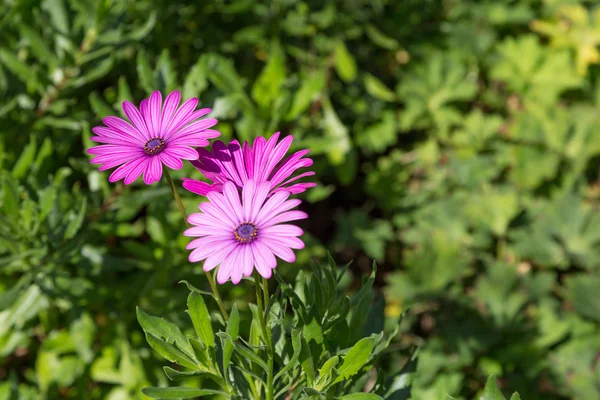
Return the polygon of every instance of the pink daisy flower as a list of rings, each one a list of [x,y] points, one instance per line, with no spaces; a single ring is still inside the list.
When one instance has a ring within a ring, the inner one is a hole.
[[[123,110],[131,122],[112,116],[104,118],[103,123],[107,126],[98,126],[91,129],[96,135],[90,139],[103,144],[86,150],[96,156],[91,159],[92,164],[102,164],[99,168],[100,172],[119,166],[109,177],[110,183],[124,179],[124,184],[131,184],[143,173],[144,184],[152,184],[162,177],[162,165],[175,170],[181,169],[183,165],[182,160],[196,160],[199,156],[194,146],[208,146],[208,139],[221,135],[218,131],[208,129],[216,124],[217,120],[213,118],[201,119],[201,117],[209,113],[211,109],[205,108],[194,111],[198,103],[198,99],[193,98],[186,101],[179,107],[181,95],[179,91],[170,92],[163,105],[161,93],[155,90],[149,98],[142,101],[138,110],[131,102],[123,101]]]
[[[182,186],[189,191],[204,196],[213,191],[221,192],[224,182],[232,181],[240,190],[248,180],[253,179],[257,184],[270,181],[270,194],[285,190],[293,194],[304,192],[307,188],[314,187],[317,183],[292,183],[301,178],[314,175],[312,171],[302,173],[290,178],[298,169],[311,166],[314,162],[309,158],[303,158],[310,150],[301,150],[282,160],[288,151],[293,140],[293,135],[286,136],[277,144],[280,132],[276,132],[268,141],[262,137],[256,138],[252,146],[246,141],[242,148],[238,141],[234,140],[228,146],[219,140],[213,143],[212,152],[202,149],[198,149],[198,158],[191,163],[210,180],[214,183],[212,184],[185,178]]]
[[[307,214],[297,210],[289,211],[300,204],[300,199],[287,200],[291,193],[284,191],[279,191],[267,199],[271,186],[269,182],[256,183],[249,179],[243,186],[241,200],[239,190],[233,182],[225,182],[222,193],[215,191],[209,192],[207,196],[209,201],[201,203],[199,207],[202,212],[190,215],[187,221],[194,226],[185,231],[184,236],[197,237],[188,244],[187,249],[192,251],[189,257],[190,262],[204,261],[203,270],[209,272],[218,266],[217,281],[222,284],[230,280],[235,284],[239,283],[243,276],[249,277],[255,269],[265,278],[270,278],[277,263],[275,256],[290,263],[295,261],[295,255],[292,249],[302,249],[305,245],[298,237],[304,233],[301,228],[285,222],[307,218]]]

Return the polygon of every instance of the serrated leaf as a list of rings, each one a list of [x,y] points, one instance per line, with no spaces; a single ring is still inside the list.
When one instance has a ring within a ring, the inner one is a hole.
[[[344,355],[341,366],[338,368],[339,376],[333,383],[338,383],[344,381],[356,374],[368,361],[374,346],[373,338],[368,337],[360,340]]]
[[[211,377],[211,374],[204,371],[182,371],[176,370],[167,366],[163,366],[163,370],[168,378],[173,381],[185,380],[197,376],[204,376]]]
[[[182,351],[177,347],[169,343],[163,339],[157,337],[150,333],[146,332],[146,339],[149,345],[166,360],[176,363],[193,370],[199,370],[200,368],[196,361]]]
[[[190,358],[195,361],[195,353],[189,341],[177,326],[161,318],[152,316],[146,313],[137,306],[136,311],[138,321],[145,332],[163,340],[169,344],[173,344]]]

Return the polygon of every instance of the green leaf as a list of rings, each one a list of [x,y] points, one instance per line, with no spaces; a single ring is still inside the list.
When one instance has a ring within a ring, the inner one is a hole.
[[[140,84],[143,89],[149,94],[154,91],[157,87],[153,72],[148,60],[144,51],[140,51],[137,56],[137,72]]]
[[[177,363],[187,368],[194,370],[198,370],[201,368],[196,361],[196,360],[184,353],[177,347],[169,343],[162,339],[157,337],[150,333],[146,332],[146,339],[150,346],[165,359],[172,362]]]
[[[39,60],[43,63],[48,66],[51,72],[57,66],[59,62],[55,54],[48,46],[46,42],[36,31],[27,25],[21,24],[20,27],[22,37],[26,39],[32,51]]]
[[[201,342],[208,347],[215,347],[214,335],[211,323],[211,319],[207,307],[201,294],[193,291],[189,294],[187,302],[188,308],[187,313],[189,314],[197,334]]]
[[[20,194],[16,180],[12,176],[7,173],[4,173],[2,181],[2,204],[3,214],[9,218],[14,219],[18,218],[20,206],[19,208],[20,201],[19,194]]]
[[[214,376],[204,371],[182,371],[176,370],[167,366],[163,366],[163,370],[168,378],[173,381],[176,381],[188,379],[192,377],[199,376],[204,376],[209,377]]]
[[[514,392],[510,399],[511,400],[521,400],[521,398],[519,394],[519,393]]]
[[[204,55],[201,55],[198,60],[189,70],[184,81],[182,93],[183,98],[199,97],[208,86],[208,66],[209,58]]]
[[[305,325],[303,327],[303,335],[307,342],[315,341],[316,344],[322,344],[324,339],[323,335],[323,331],[319,321],[318,320],[316,311],[316,307],[313,306],[307,318],[308,321],[305,321]]]
[[[367,393],[353,393],[355,394],[350,394],[339,397],[335,398],[337,399],[342,400],[383,400],[383,398],[375,394]]]
[[[174,65],[172,60],[167,49],[163,49],[159,57],[155,73],[157,85],[153,90],[159,90],[164,93],[172,92],[177,86],[177,77]]]
[[[362,147],[366,153],[374,152],[381,153],[397,142],[397,135],[398,131],[397,124],[397,117],[395,112],[391,110],[387,110],[382,113],[380,121],[370,125],[358,132],[356,139],[358,145]]]
[[[132,31],[128,36],[130,40],[135,41],[139,41],[145,37],[151,32],[155,25],[156,21],[157,11],[152,11],[144,24],[138,28]]]
[[[70,33],[69,23],[68,16],[64,0],[44,0],[42,3],[42,9],[49,13],[51,18],[52,24],[58,31],[64,34]]]
[[[256,80],[252,88],[252,97],[258,105],[264,108],[269,107],[280,93],[280,89],[286,77],[285,55],[281,48],[280,44],[275,40],[271,45],[268,62]]]
[[[97,92],[92,92],[89,96],[90,106],[91,104],[92,109],[97,116],[101,119],[115,114],[114,110],[105,102]]]
[[[485,387],[482,396],[480,396],[479,400],[505,400],[505,398],[499,389],[497,385],[496,379],[492,374],[488,379]]]
[[[95,63],[93,67],[86,70],[85,74],[78,78],[74,80],[68,82],[68,86],[71,86],[77,88],[83,86],[87,84],[103,77],[109,73],[112,69],[114,64],[114,60],[112,56],[110,56],[96,63]]]
[[[390,376],[386,380],[385,385],[386,389],[385,398],[387,400],[407,400],[411,398],[411,390],[416,374],[419,350],[415,349],[406,363],[398,373]]]
[[[333,356],[323,364],[323,366],[319,369],[319,373],[318,378],[315,383],[315,388],[318,390],[325,390],[329,385],[332,380],[337,378],[337,375],[334,375],[335,368],[339,362],[339,356]]]
[[[80,229],[84,221],[87,209],[87,197],[82,197],[81,202],[79,206],[77,211],[69,214],[69,218],[70,220],[67,226],[64,236],[66,239],[70,239],[74,237]]]
[[[268,370],[268,366],[266,362],[258,356],[255,352],[244,345],[238,342],[234,342],[230,336],[226,333],[222,332],[217,333],[218,336],[227,340],[231,342],[238,353],[248,361],[257,365],[262,368],[265,372]]]
[[[222,391],[207,389],[200,389],[184,387],[172,387],[168,388],[154,387],[149,387],[141,389],[145,395],[155,399],[189,399],[197,397],[220,395],[227,396],[227,393]]]
[[[7,69],[24,83],[28,85],[28,88],[35,88],[37,85],[37,77],[34,69],[28,65],[20,61],[15,55],[8,51],[4,49],[0,49],[0,62],[5,65]]]
[[[360,340],[344,355],[341,366],[338,370],[340,375],[338,377],[334,382],[334,384],[346,380],[357,373],[368,361],[374,346],[373,338],[369,337]]]
[[[237,308],[237,304],[234,304],[229,315],[229,321],[228,319],[226,331],[233,341],[237,340],[239,334],[240,328],[240,315]],[[228,368],[231,361],[231,356],[233,352],[233,345],[231,341],[224,341],[223,346],[223,370],[227,371],[227,367]]]
[[[195,353],[189,341],[177,326],[161,318],[155,317],[148,314],[138,307],[136,307],[137,318],[144,332],[152,335],[164,341],[169,344],[173,344],[193,360],[195,360]]]
[[[319,70],[308,74],[301,81],[301,86],[295,94],[293,100],[292,105],[286,116],[286,120],[292,120],[299,116],[303,112],[319,97],[325,86],[325,71]]]
[[[133,102],[133,96],[132,96],[130,88],[125,77],[121,76],[118,81],[118,104],[120,105],[125,101]]]
[[[346,155],[351,149],[351,145],[347,128],[340,120],[332,106],[328,97],[324,97],[322,101],[326,131],[327,136],[331,139],[331,144],[328,149],[328,158],[333,165],[340,165],[344,160]]]
[[[285,375],[288,371],[295,367],[298,360],[300,356],[302,348],[302,332],[297,329],[292,329],[292,340],[293,354],[291,358],[279,372],[275,375],[274,380],[275,382],[280,378]]]
[[[572,275],[566,278],[566,297],[578,313],[585,317],[600,323],[600,298],[597,293],[600,293],[600,276],[593,276],[581,273],[579,274]]]
[[[367,73],[364,77],[364,82],[365,88],[370,95],[381,100],[389,102],[394,101],[396,97],[395,93],[391,90],[382,82],[379,79],[372,75]]]
[[[374,26],[371,24],[367,24],[366,29],[365,27],[365,32],[369,39],[375,44],[383,48],[390,50],[397,50],[400,46],[397,40],[388,36],[384,34]]]
[[[14,166],[12,170],[12,176],[17,179],[18,179],[24,176],[33,163],[37,148],[37,143],[36,136],[32,135],[29,143],[25,147]]]
[[[313,358],[311,353],[310,348],[307,342],[304,338],[301,338],[301,350],[299,359],[301,364],[302,369],[306,375],[307,381],[309,386],[313,386],[314,381],[316,376]]]
[[[356,63],[352,55],[348,50],[345,45],[343,41],[338,41],[335,46],[334,51],[335,62],[334,66],[337,74],[343,81],[348,82],[354,81],[356,77],[357,73],[357,68]]]

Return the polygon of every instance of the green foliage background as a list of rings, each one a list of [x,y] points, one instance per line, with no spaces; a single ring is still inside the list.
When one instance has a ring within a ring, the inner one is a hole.
[[[135,316],[136,304],[183,326],[190,325],[183,312],[187,289],[176,283],[185,278],[199,287],[205,283],[200,266],[188,264],[181,220],[166,185],[112,184],[87,161],[90,131],[106,115],[122,115],[119,104],[126,99],[138,103],[153,90],[182,90],[184,97],[199,97],[203,106],[212,107],[225,141],[234,137],[245,140],[277,131],[294,134],[296,148],[310,147],[320,185],[303,196],[311,219],[305,224],[307,245],[294,265],[280,265],[278,270],[291,281],[312,257],[323,261],[329,248],[340,262],[355,259],[347,285],[352,292],[375,258],[379,265],[379,306],[390,319],[411,308],[385,362],[390,373],[401,368],[412,345],[422,346],[413,392],[414,399],[477,398],[489,374],[496,374],[506,392],[518,390],[524,399],[600,399],[600,147],[600,8],[591,0],[452,0],[240,1],[7,0],[0,7],[0,398],[138,399],[141,387],[166,383],[157,356],[149,350]],[[228,305],[245,311],[253,290],[244,285],[224,285]],[[198,172],[188,165],[174,176],[199,178]],[[186,193],[186,207],[192,212],[200,200]]]

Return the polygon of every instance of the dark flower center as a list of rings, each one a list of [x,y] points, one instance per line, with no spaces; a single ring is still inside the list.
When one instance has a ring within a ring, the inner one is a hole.
[[[159,154],[163,149],[165,145],[165,141],[161,138],[153,138],[149,140],[144,144],[144,152],[148,155],[152,155]]]
[[[240,243],[249,243],[257,238],[258,230],[254,224],[250,223],[242,223],[235,229],[234,233],[236,240]]]

